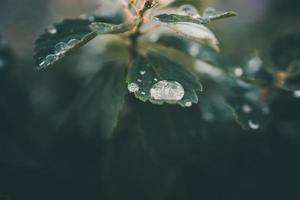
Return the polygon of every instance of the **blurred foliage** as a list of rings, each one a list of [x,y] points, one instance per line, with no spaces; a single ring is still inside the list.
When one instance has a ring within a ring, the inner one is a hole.
[[[239,199],[299,199],[298,190],[299,186],[300,120],[298,116],[300,107],[299,96],[299,32],[281,35],[273,40],[266,38],[270,48],[259,49],[241,59],[226,57],[226,46],[220,53],[202,43],[196,43],[188,38],[183,38],[169,31],[163,31],[156,35],[147,35],[138,47],[143,56],[150,49],[160,57],[154,62],[177,63],[184,68],[172,76],[191,73],[200,80],[204,90],[198,97],[199,102],[191,107],[181,107],[177,105],[154,105],[149,102],[142,102],[133,95],[126,92],[125,79],[126,63],[131,54],[127,49],[127,43],[114,37],[103,37],[93,45],[77,50],[69,54],[69,58],[57,62],[53,68],[37,72],[31,69],[32,61],[18,59],[7,41],[0,36],[0,199],[143,199],[156,200]],[[293,5],[282,1],[275,1],[271,5],[273,9],[271,13],[291,13],[292,18],[300,17],[298,12],[294,12],[297,2]],[[179,0],[174,4],[191,3],[197,6],[205,1],[191,1]],[[269,22],[275,21],[279,23],[283,16],[271,15]],[[144,70],[139,70],[134,75],[144,78],[139,72]],[[240,63],[233,62],[245,59]]]

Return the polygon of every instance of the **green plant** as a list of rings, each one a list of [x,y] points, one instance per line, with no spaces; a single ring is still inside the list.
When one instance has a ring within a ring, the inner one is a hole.
[[[82,46],[99,35],[105,35],[102,45],[106,45],[102,58],[102,69],[89,84],[87,92],[82,94],[80,98],[81,105],[76,108],[79,112],[80,124],[91,133],[95,128],[89,124],[96,124],[103,137],[108,139],[112,136],[125,105],[126,88],[125,83],[126,81],[128,91],[144,102],[148,101],[154,104],[177,104],[183,107],[190,107],[195,103],[204,121],[209,122],[213,120],[231,122],[234,118],[245,130],[260,130],[268,121],[270,111],[268,105],[276,88],[287,88],[288,80],[296,75],[295,71],[299,71],[299,62],[293,62],[287,71],[277,70],[268,70],[258,54],[253,55],[244,68],[229,64],[220,53],[218,40],[212,32],[206,25],[215,20],[235,16],[235,12],[220,12],[208,7],[201,16],[195,7],[185,4],[176,9],[164,1],[146,0],[123,2],[123,9],[112,15],[106,16],[83,15],[78,19],[69,19],[50,26],[46,30],[36,42],[35,57],[37,69],[43,69],[54,64],[77,48]],[[98,97],[91,101],[93,94]],[[200,103],[197,102],[202,93]],[[189,118],[187,115],[182,118]]]

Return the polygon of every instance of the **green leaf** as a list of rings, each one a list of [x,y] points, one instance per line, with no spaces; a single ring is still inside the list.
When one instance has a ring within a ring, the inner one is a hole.
[[[230,17],[237,16],[237,13],[233,11],[217,11],[213,8],[209,8],[205,9],[205,10],[203,14],[203,18],[209,20],[207,21],[212,21],[216,20]]]
[[[111,138],[117,125],[119,116],[124,104],[124,100],[126,92],[126,68],[122,65],[115,63],[106,63],[101,71],[94,76],[94,77],[83,91],[78,100],[77,107],[79,121],[80,125],[84,131],[91,135],[96,134],[100,134],[102,138],[107,139]]]
[[[186,69],[182,66],[174,62],[169,59],[158,54],[153,52],[148,52],[146,56],[139,55],[133,62],[129,70],[127,78],[128,88],[130,92],[134,92],[135,96],[139,99],[143,101],[149,101],[155,104],[164,104],[162,103],[178,104],[184,107],[192,106],[192,103],[198,103],[198,98],[197,93],[202,91],[202,86],[198,79]]]
[[[162,25],[167,27],[171,29],[177,33],[187,38],[206,45],[216,50],[216,51],[220,51],[218,45],[219,43],[214,33],[205,26],[200,23],[201,22],[197,23],[188,22],[186,21],[194,20],[198,21],[197,20],[189,16],[182,16],[185,20],[182,21],[178,20],[176,21],[175,19],[177,19],[178,15],[174,15],[174,19],[173,23],[167,16],[173,16],[173,15],[164,14],[164,15],[155,16],[160,20],[163,20],[160,22],[163,22]]]
[[[162,14],[154,16],[154,19],[160,21],[158,22],[167,23],[188,23],[201,24],[205,24],[209,23],[209,20],[205,18],[198,17],[196,18],[191,16],[175,14]]]
[[[246,83],[241,80],[232,78],[230,81],[230,90],[227,95],[225,104],[230,108],[235,118],[238,123],[243,129],[251,131],[255,131],[263,129],[268,123],[270,119],[270,111],[269,107],[266,103],[262,101],[261,92],[259,88]]]
[[[121,19],[119,16],[106,17],[90,16],[85,18],[71,19],[66,19],[59,23],[49,26],[45,31],[37,40],[35,43],[34,57],[35,63],[37,69],[42,69],[54,64],[59,60],[63,58],[67,54],[73,50],[82,46],[97,36],[97,33],[90,29],[89,25],[93,22],[118,23],[120,23]]]

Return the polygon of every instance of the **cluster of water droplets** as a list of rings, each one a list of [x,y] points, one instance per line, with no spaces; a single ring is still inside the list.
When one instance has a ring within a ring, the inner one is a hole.
[[[45,68],[49,66],[57,61],[64,56],[66,52],[73,48],[80,43],[80,40],[76,39],[72,39],[67,42],[68,43],[62,42],[60,42],[55,45],[54,49],[53,54],[50,54],[46,56],[46,57],[39,65],[40,68]]]

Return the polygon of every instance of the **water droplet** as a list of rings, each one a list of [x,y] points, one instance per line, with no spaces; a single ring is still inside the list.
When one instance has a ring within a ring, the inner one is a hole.
[[[141,92],[142,96],[143,95],[147,94],[145,92]]]
[[[190,55],[195,57],[196,56],[199,54],[199,45],[198,44],[195,44],[191,45],[191,46],[189,50]]]
[[[157,82],[159,80],[156,78],[154,78],[154,81]]]
[[[242,76],[244,72],[243,73],[243,69],[238,67],[239,68],[235,68],[234,71],[235,76],[240,77]]]
[[[255,56],[249,60],[247,66],[247,71],[250,73],[254,73],[258,72],[261,68],[263,64],[263,62],[260,57],[256,56]]]
[[[5,63],[1,58],[0,61],[0,70],[4,68]]]
[[[137,82],[141,83],[143,81],[141,79],[137,79]]]
[[[186,102],[185,105],[185,107],[191,107],[192,106],[192,102]]]
[[[88,16],[88,20],[92,22],[95,21],[95,17],[93,16]]]
[[[247,104],[243,105],[242,108],[243,112],[248,113],[252,112],[252,110],[251,106],[250,106]]]
[[[158,100],[173,101],[177,101],[181,100],[184,96],[185,91],[184,90],[183,86],[179,83],[175,81],[170,81],[162,80],[164,81],[160,81],[155,84],[154,84],[150,90],[150,94],[153,99]]]
[[[249,127],[254,130],[256,130],[260,128],[260,126],[258,122],[254,120],[249,120],[248,123]]]
[[[142,70],[141,72],[140,70],[140,73],[142,76],[146,74],[146,71]]]
[[[197,10],[194,6],[187,4],[183,5],[178,8],[178,13],[181,15],[185,15],[193,17],[199,17],[199,14]]]
[[[68,41],[68,47],[71,48],[75,47],[76,45],[80,43],[81,42],[77,39],[72,39]]]
[[[54,53],[57,55],[61,55],[65,53],[66,52],[68,48],[68,44],[67,44],[63,42],[59,42],[59,43],[55,45]]]
[[[54,25],[51,25],[47,27],[47,29],[48,33],[52,34],[56,34],[57,32],[57,30]]]
[[[214,15],[215,15],[216,11],[216,9],[211,7],[209,7],[205,9],[203,13],[203,17],[205,17],[209,18]]]
[[[58,60],[58,57],[56,55],[52,54],[49,55],[41,62],[39,66],[43,68],[47,67],[52,64]]]
[[[295,91],[293,92],[293,96],[296,98],[300,98],[300,90]]]
[[[128,88],[129,92],[133,93],[139,91],[139,87],[138,84],[134,83],[130,83],[128,86]]]

